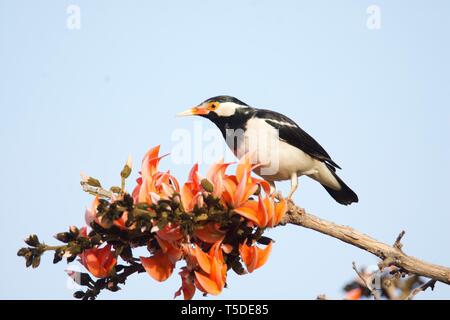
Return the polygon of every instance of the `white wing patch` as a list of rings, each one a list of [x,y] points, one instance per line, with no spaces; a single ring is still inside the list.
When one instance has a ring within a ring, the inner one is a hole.
[[[297,128],[297,125],[287,122],[275,120],[273,119],[263,119],[261,120],[268,121],[284,126],[290,127]]]

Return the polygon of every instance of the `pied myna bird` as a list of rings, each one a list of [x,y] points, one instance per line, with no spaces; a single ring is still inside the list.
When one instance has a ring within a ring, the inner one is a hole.
[[[197,115],[211,120],[219,128],[227,143],[237,157],[239,158],[248,153],[252,155],[252,160],[257,165],[253,171],[271,184],[275,189],[275,181],[291,180],[291,190],[288,196],[289,200],[297,189],[299,176],[305,175],[319,182],[334,199],[340,204],[347,205],[358,201],[358,196],[336,175],[336,168],[341,169],[318,142],[298,126],[294,121],[279,113],[272,111],[254,108],[231,96],[218,96],[206,100],[197,106],[179,114],[180,116]]]

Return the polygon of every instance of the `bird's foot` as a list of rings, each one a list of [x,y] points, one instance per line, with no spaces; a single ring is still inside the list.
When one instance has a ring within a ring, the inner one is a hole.
[[[281,192],[279,191],[275,191],[270,195],[274,198],[278,200],[280,200],[284,199],[284,198]]]
[[[293,196],[287,198],[287,200],[289,205],[292,206],[296,206],[293,200],[292,201],[292,197]]]

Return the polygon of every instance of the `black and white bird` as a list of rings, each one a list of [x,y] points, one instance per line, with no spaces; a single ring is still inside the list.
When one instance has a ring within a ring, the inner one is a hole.
[[[341,169],[318,142],[298,126],[294,121],[279,113],[272,111],[254,108],[232,96],[216,96],[205,101],[194,107],[179,114],[180,116],[197,115],[211,120],[220,130],[228,145],[238,158],[248,153],[253,155],[253,161],[259,165],[254,171],[275,188],[275,181],[291,180],[291,190],[288,197],[290,199],[298,187],[298,177],[307,176],[319,182],[334,199],[340,204],[347,205],[358,201],[358,196],[336,175],[336,168]]]

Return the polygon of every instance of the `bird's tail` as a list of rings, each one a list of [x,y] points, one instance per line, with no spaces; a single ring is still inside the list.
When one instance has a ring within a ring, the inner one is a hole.
[[[336,190],[322,184],[323,186],[330,195],[339,203],[343,205],[349,205],[352,203],[356,203],[358,202],[358,198],[357,194],[346,185],[331,168],[329,168],[331,172],[335,178],[339,183],[341,187],[341,189],[340,190]]]

